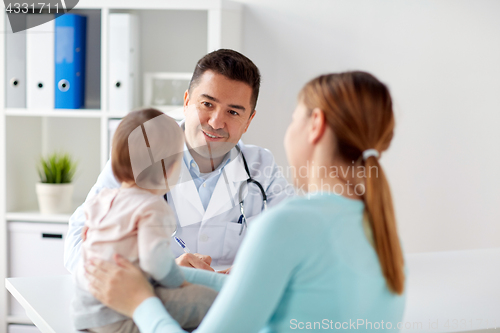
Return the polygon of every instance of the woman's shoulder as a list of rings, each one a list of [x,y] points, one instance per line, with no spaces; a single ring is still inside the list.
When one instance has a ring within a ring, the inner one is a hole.
[[[310,204],[302,198],[292,197],[284,200],[277,205],[270,208],[259,216],[255,223],[256,228],[261,228],[265,230],[265,233],[272,234],[278,234],[282,235],[287,234],[291,231],[296,229],[306,221],[311,219],[313,214],[315,216],[314,209],[311,209]],[[283,231],[288,230],[288,233]]]
[[[364,210],[364,205],[363,201],[350,199],[342,196],[330,193],[318,194],[291,197],[284,200],[279,204],[273,208],[269,210],[269,216],[275,218],[291,217],[294,220],[310,220],[314,218],[319,219],[325,218],[331,221],[334,216],[351,215],[352,213],[361,214]]]
[[[345,198],[330,197],[330,195],[320,196],[306,196],[289,198],[262,214],[260,218],[254,222],[256,232],[262,235],[278,238],[294,239],[298,242],[303,242],[304,239],[321,242],[323,238],[331,240],[334,236],[343,234],[342,230],[352,228],[358,224],[351,222],[362,221],[364,207],[364,203]]]
[[[273,219],[277,221],[282,221],[286,218],[292,217],[295,219],[300,219],[300,217],[306,216],[313,211],[310,206],[309,202],[303,197],[296,196],[285,199],[275,206],[269,209],[263,213],[262,217],[266,217],[268,219]]]

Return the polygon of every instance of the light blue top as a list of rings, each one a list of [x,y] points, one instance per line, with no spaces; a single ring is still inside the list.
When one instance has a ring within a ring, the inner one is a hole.
[[[212,194],[214,191],[219,178],[224,167],[231,161],[229,153],[225,156],[223,160],[216,169],[212,172],[204,174],[200,172],[199,167],[194,159],[190,153],[186,145],[185,144],[184,149],[183,160],[187,167],[189,171],[197,189],[202,203],[205,210],[206,210],[210,201]]]
[[[371,331],[381,327],[395,329],[403,316],[405,297],[393,294],[388,289],[375,251],[366,237],[362,224],[364,205],[362,201],[353,200],[334,194],[316,194],[309,197],[298,197],[287,200],[260,216],[249,229],[248,233],[236,257],[234,266],[229,276],[199,270],[183,269],[188,282],[206,285],[221,292],[196,332],[232,333],[237,332],[282,332],[300,329],[356,329],[360,331]],[[136,309],[133,318],[142,333],[182,332],[181,328],[170,316],[157,298],[149,298]]]

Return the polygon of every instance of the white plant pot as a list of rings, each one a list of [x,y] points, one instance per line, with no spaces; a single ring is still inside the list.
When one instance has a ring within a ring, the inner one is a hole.
[[[58,184],[38,183],[36,185],[36,192],[37,194],[40,212],[43,214],[53,214],[70,213],[71,211],[72,205],[73,183]]]

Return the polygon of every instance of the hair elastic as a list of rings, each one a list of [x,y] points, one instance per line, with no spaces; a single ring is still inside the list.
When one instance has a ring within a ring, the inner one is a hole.
[[[366,161],[369,157],[374,156],[375,158],[379,158],[379,152],[375,149],[368,149],[364,151],[363,150],[362,156],[364,161]]]

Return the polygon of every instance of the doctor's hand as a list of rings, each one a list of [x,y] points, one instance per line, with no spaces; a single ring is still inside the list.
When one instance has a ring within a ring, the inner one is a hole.
[[[211,271],[215,271],[214,270],[210,265],[212,260],[210,256],[196,253],[184,253],[176,259],[176,261],[177,265],[186,267],[190,267],[207,270]]]
[[[230,274],[230,272],[232,268],[232,266],[228,268],[223,270],[217,271],[217,273],[224,274]]]
[[[136,267],[127,260],[120,256],[115,254],[114,257],[116,264],[98,259],[91,259],[87,261],[85,266],[86,276],[89,282],[89,288],[91,293],[101,302],[112,309],[129,317],[132,317],[135,310],[142,302],[148,298],[155,296],[152,286],[147,280],[141,270]]]

